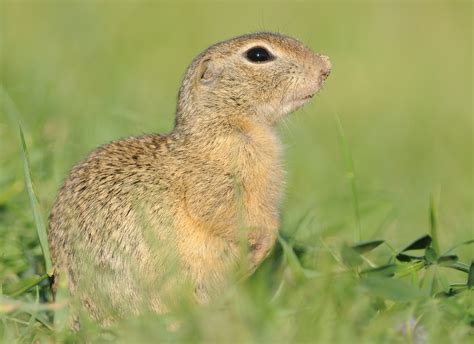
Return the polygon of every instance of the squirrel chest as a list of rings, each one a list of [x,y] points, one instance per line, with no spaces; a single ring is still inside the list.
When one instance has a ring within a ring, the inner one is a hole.
[[[266,225],[273,227],[278,220],[278,209],[280,204],[283,175],[283,170],[281,160],[281,145],[278,137],[271,128],[254,128],[249,132],[215,138],[214,145],[206,147],[207,153],[204,159],[189,159],[191,165],[188,173],[183,174],[183,186],[185,190],[185,207],[193,221],[214,233],[226,237],[235,236],[237,227],[250,227]]]

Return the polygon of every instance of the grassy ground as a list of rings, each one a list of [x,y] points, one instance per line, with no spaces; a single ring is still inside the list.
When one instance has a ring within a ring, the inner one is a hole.
[[[110,341],[241,342],[333,342],[456,343],[472,341],[474,333],[474,292],[469,291],[468,272],[474,256],[473,245],[463,245],[448,253],[454,256],[437,259],[451,247],[473,239],[473,205],[472,2],[462,1],[228,2],[203,2],[11,1],[0,1],[0,36],[2,100],[0,107],[0,288],[0,341],[11,342],[90,340],[100,342]],[[286,147],[288,179],[281,240],[273,255],[249,281],[231,288],[218,303],[200,309],[184,305],[168,316],[143,315],[105,331],[87,322],[75,336],[67,331],[67,294],[52,304],[46,280],[30,289],[23,290],[47,272],[36,228],[46,217],[67,171],[97,145],[125,136],[149,132],[166,132],[172,128],[175,99],[183,71],[194,56],[211,43],[250,31],[276,30],[299,38],[315,50],[330,55],[334,69],[321,95],[280,128]],[[31,202],[18,130],[18,121],[23,125],[34,187],[39,203]],[[417,242],[421,250],[404,252],[421,258],[402,263],[394,257],[412,242],[428,233],[434,240]],[[383,239],[381,246],[355,246],[358,241]],[[362,272],[376,266],[384,268],[377,272]],[[30,205],[38,205],[35,217]]]

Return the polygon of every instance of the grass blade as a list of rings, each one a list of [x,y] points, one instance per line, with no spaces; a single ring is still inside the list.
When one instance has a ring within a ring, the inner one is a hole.
[[[446,255],[458,248],[462,246],[474,244],[474,239],[470,240],[463,242],[459,244],[457,244],[449,249],[449,250],[444,253],[444,255]]]
[[[352,155],[344,133],[342,125],[338,116],[335,115],[336,122],[337,124],[338,134],[343,153],[346,170],[346,175],[350,183],[352,195],[354,211],[357,229],[357,242],[362,240],[361,226],[359,202],[358,198],[356,181],[355,170]]]
[[[33,214],[37,232],[45,263],[46,271],[49,276],[53,275],[52,263],[49,250],[47,235],[45,224],[42,214],[39,207],[39,203],[33,188],[32,179],[30,169],[28,154],[23,132],[21,125],[19,123],[19,130],[21,143],[23,163],[25,182],[27,189]]]
[[[449,265],[439,265],[446,268],[450,268],[467,273],[469,273],[470,269],[470,267],[466,264],[460,262],[456,262]]]
[[[397,269],[397,265],[395,264],[388,264],[386,265],[374,268],[362,270],[361,275],[381,276],[382,277],[393,277]]]
[[[373,240],[369,241],[365,241],[357,243],[350,247],[360,254],[366,253],[371,251],[376,248],[383,243],[384,243],[384,240]]]
[[[474,261],[472,261],[470,266],[468,274],[467,287],[470,288],[474,287]]]
[[[27,148],[22,127],[20,114],[13,101],[1,83],[0,84],[0,98],[1,102],[0,104],[12,122],[18,125],[23,164],[25,183],[28,193],[31,207],[33,214],[36,229],[42,251],[45,264],[46,273],[50,276],[52,276],[53,272],[47,237],[47,233],[44,220],[40,209],[38,200],[34,191],[31,174]]]
[[[395,257],[398,261],[403,262],[409,262],[414,260],[418,260],[419,261],[423,259],[423,257],[421,256],[417,256],[409,255],[402,253],[400,253],[395,256]]]
[[[38,285],[43,281],[49,277],[48,273],[43,275],[41,276],[33,276],[33,277],[22,280],[16,287],[12,287],[13,290],[9,291],[8,289],[4,290],[4,294],[11,297],[16,297],[21,295],[30,289]]]
[[[459,257],[456,255],[443,255],[445,256],[440,256],[437,261],[438,264],[442,264],[449,265],[455,263],[459,260]]]
[[[400,252],[405,252],[407,251],[420,249],[424,249],[428,248],[431,244],[432,243],[432,239],[430,235],[425,235],[416,240],[410,244],[404,249]]]
[[[282,247],[286,260],[287,263],[289,267],[293,273],[295,278],[300,279],[306,279],[303,269],[299,260],[293,249],[289,243],[280,235],[278,235],[278,240],[280,244]]]
[[[430,198],[430,232],[432,240],[432,244],[431,245],[436,252],[440,254],[440,250],[438,236],[438,213],[439,195],[436,195],[436,197],[433,193]]]

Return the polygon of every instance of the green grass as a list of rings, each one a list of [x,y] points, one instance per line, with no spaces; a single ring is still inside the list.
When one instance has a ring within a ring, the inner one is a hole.
[[[257,343],[320,342],[468,343],[474,338],[474,268],[472,100],[472,5],[469,1],[435,2],[422,1],[246,2],[48,2],[3,0],[0,4],[0,243],[0,342],[56,342],[71,341],[116,342],[253,342]],[[282,209],[283,227],[274,253],[249,280],[230,287],[218,301],[202,308],[184,303],[165,316],[145,314],[104,330],[86,320],[78,334],[68,331],[69,296],[63,287],[53,303],[47,281],[50,265],[44,230],[49,210],[69,169],[98,145],[122,137],[149,132],[168,132],[172,127],[176,96],[183,72],[193,57],[211,43],[250,31],[275,30],[298,37],[316,51],[330,55],[334,70],[316,101],[294,115],[281,127],[288,173],[285,205]]]

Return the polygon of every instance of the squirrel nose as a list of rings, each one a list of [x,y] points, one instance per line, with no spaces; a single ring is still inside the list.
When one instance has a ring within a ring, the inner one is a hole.
[[[322,63],[322,67],[320,71],[322,78],[325,79],[330,75],[332,66],[330,61],[329,57],[328,57],[324,55],[319,55],[320,60],[321,58]]]
[[[323,79],[327,79],[327,78],[330,74],[331,73],[331,69],[326,68],[322,68],[324,69],[321,69],[321,76]]]

